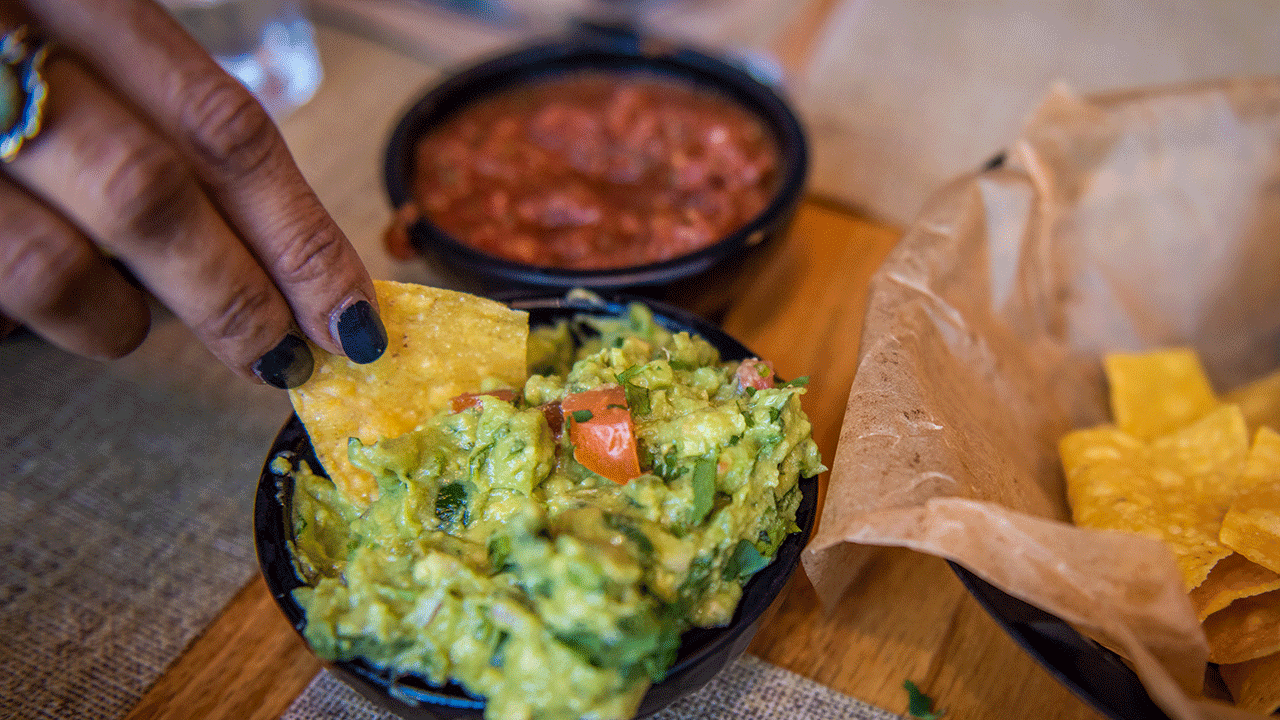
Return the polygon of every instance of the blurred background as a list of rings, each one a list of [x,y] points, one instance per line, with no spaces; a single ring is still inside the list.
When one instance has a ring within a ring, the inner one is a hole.
[[[1071,0],[935,2],[924,0],[382,0],[310,0],[315,21],[364,35],[444,69],[504,49],[533,37],[560,32],[577,18],[628,18],[654,36],[683,40],[742,59],[761,77],[778,79],[801,113],[814,144],[813,193],[843,203],[875,219],[901,226],[910,221],[929,194],[953,177],[983,164],[1016,136],[1025,118],[1054,83],[1061,82],[1083,94],[1119,91],[1142,86],[1177,84],[1234,76],[1280,73],[1280,4],[1270,0],[1189,0],[1173,3],[1156,0]]]

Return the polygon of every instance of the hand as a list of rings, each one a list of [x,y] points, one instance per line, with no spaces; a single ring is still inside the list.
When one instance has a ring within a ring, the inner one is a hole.
[[[23,24],[59,45],[43,67],[49,91],[41,131],[0,168],[0,329],[7,316],[71,352],[104,359],[125,355],[141,343],[151,324],[146,296],[114,266],[120,264],[192,329],[213,354],[236,371],[280,387],[297,386],[311,374],[312,357],[297,328],[321,348],[367,363],[379,357],[387,345],[372,283],[357,254],[307,185],[270,117],[245,88],[224,72],[154,0],[26,0],[0,4],[0,35]]]

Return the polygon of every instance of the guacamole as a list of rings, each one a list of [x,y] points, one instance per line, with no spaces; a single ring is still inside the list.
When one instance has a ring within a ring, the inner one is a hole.
[[[331,659],[364,658],[376,665],[422,675],[439,685],[451,679],[485,700],[488,720],[631,718],[649,684],[661,679],[674,660],[684,630],[729,623],[747,579],[767,564],[784,538],[797,529],[798,479],[824,470],[801,405],[802,383],[779,384],[761,361],[721,362],[716,349],[701,338],[662,329],[645,307],[637,305],[622,319],[579,318],[533,331],[529,344],[530,377],[522,388],[496,388],[463,397],[410,433],[366,446],[352,438],[349,459],[378,478],[379,497],[367,507],[349,503],[329,480],[300,464],[294,471],[294,565],[307,584],[293,592],[306,614],[305,638],[320,656]]]

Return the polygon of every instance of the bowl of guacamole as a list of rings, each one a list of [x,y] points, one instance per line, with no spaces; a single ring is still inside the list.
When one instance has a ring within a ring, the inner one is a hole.
[[[350,504],[323,473],[301,421],[290,417],[273,444],[256,492],[255,535],[262,572],[281,610],[331,672],[377,704],[405,718],[565,719],[646,717],[701,686],[744,651],[794,571],[814,522],[821,460],[800,403],[805,381],[776,379],[770,366],[720,329],[676,308],[649,300],[568,296],[510,301],[530,314],[529,377],[524,386],[467,394],[407,435],[349,447],[350,461],[379,478],[379,498],[366,508]]]

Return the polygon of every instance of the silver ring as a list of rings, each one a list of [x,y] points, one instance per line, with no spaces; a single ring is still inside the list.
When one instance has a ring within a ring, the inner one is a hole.
[[[48,89],[42,73],[48,50],[47,43],[22,25],[4,35],[0,40],[0,159],[8,163],[16,157],[23,144],[37,135],[41,129]]]

